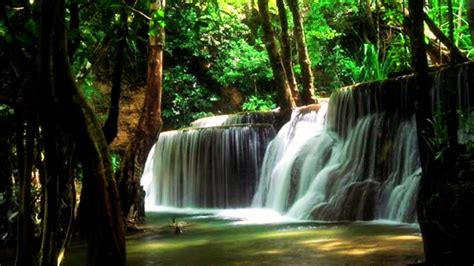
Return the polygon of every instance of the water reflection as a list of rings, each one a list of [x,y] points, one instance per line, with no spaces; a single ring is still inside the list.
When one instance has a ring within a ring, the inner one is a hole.
[[[222,212],[215,210],[211,212],[207,209],[206,213],[185,213],[155,212],[147,214],[146,232],[127,237],[127,265],[217,265],[240,264],[260,265],[264,264],[275,265],[327,265],[354,264],[365,265],[369,264],[404,265],[423,260],[422,243],[417,226],[408,224],[390,224],[379,222],[351,222],[327,223],[300,221],[259,224],[248,223],[256,213],[241,210]],[[84,256],[85,246],[70,249],[66,255],[66,265],[78,265]],[[175,236],[170,226],[172,217],[184,224],[183,233]],[[240,225],[239,221],[248,221]],[[247,217],[243,213],[252,214]]]

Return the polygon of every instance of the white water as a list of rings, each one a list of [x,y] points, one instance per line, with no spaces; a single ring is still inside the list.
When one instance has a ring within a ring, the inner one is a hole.
[[[386,122],[385,114],[375,114],[361,118],[345,139],[339,139],[334,132],[318,130],[304,131],[306,138],[300,138],[296,145],[291,141],[280,141],[278,136],[294,129],[295,137],[304,129],[291,121],[280,131],[276,139],[271,143],[267,152],[259,185],[253,203],[254,207],[271,208],[298,219],[340,220],[345,219],[355,220],[370,219],[388,219],[400,221],[414,221],[414,202],[419,176],[419,169],[414,118],[400,124],[388,144],[386,140],[377,136]],[[392,152],[385,150],[388,157],[383,159],[388,169],[386,178],[379,176],[379,172],[380,156],[386,156],[378,151],[380,145],[391,145],[384,149],[394,149]],[[283,156],[276,158],[271,154],[272,150],[289,151]],[[292,192],[296,196],[288,197],[292,190],[297,190]],[[367,209],[371,209],[371,213],[367,214]],[[345,212],[339,210],[347,207]]]
[[[410,110],[414,110],[413,88],[408,81],[402,79],[383,86],[378,83],[368,84],[360,87],[343,89],[332,96],[326,122],[328,126],[321,130],[321,121],[306,120],[303,125],[295,117],[281,129],[275,140],[271,142],[267,151],[257,191],[253,201],[253,207],[271,208],[296,219],[337,220],[369,220],[378,219],[405,222],[416,222],[416,198],[421,172],[418,151],[415,117]],[[463,111],[464,116],[460,120],[459,141],[463,143],[474,140],[472,129],[474,120],[468,66],[466,65],[458,72],[456,88],[459,96],[457,103],[458,109]],[[446,79],[446,72],[435,77],[432,95],[434,103],[433,110],[441,100],[441,91],[448,88],[441,82]],[[297,136],[298,140],[292,140],[290,136]]]
[[[259,175],[264,152],[268,142],[272,139],[275,133],[273,127],[267,124],[255,124],[223,127],[192,129],[163,132],[159,137],[148,157],[141,183],[146,192],[146,204],[179,207],[207,207],[211,208],[240,207],[248,206],[255,190],[256,181]]]
[[[292,166],[304,144],[309,139],[323,132],[325,117],[327,109],[327,103],[323,103],[319,112],[312,111],[308,113],[301,113],[297,110],[294,112],[290,121],[282,127],[275,138],[269,145],[266,151],[261,174],[260,184],[254,197],[252,206],[270,208],[281,212],[284,211],[287,205],[287,199],[289,192]]]
[[[260,173],[257,187],[252,202],[252,209],[238,210],[224,210],[220,215],[253,223],[297,219],[311,219],[331,221],[346,220],[386,220],[411,223],[416,221],[415,204],[420,176],[413,97],[414,88],[407,81],[394,81],[386,87],[377,83],[359,88],[341,90],[332,96],[330,105],[324,102],[318,111],[303,112],[297,109],[288,123],[283,126],[266,150],[261,168],[250,167],[252,173]],[[210,128],[207,132],[200,129],[163,133],[149,157],[142,182],[147,187],[147,204],[183,207],[230,207],[229,199],[247,198],[250,192],[242,188],[251,181],[244,182],[240,188],[236,188],[228,181],[237,178],[249,178],[245,171],[237,173],[247,162],[262,157],[250,155],[256,145],[263,145],[255,138],[244,137],[234,129],[222,134],[223,128]],[[468,71],[461,70],[458,75],[458,107],[466,112],[465,118],[460,121],[460,142],[473,141],[474,135],[472,131],[473,113]],[[196,121],[193,126],[207,127],[238,124],[254,121],[255,116],[220,116]],[[433,91],[433,99],[440,99],[439,91],[443,89],[439,84],[442,77],[437,77]],[[269,140],[271,134],[263,133],[265,142]],[[232,161],[240,161],[229,166]]]

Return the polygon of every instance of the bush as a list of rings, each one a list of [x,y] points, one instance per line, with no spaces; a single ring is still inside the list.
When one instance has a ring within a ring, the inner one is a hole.
[[[198,118],[211,114],[212,108],[214,103],[219,100],[219,97],[206,88],[199,85],[195,76],[189,73],[185,67],[181,66],[178,66],[173,68],[165,70],[164,76],[163,93],[163,112],[164,128],[179,128],[188,126],[190,122]]]
[[[277,106],[276,104],[270,95],[268,95],[263,97],[255,96],[250,96],[248,100],[244,104],[243,102],[242,109],[245,111],[270,111],[276,108]]]

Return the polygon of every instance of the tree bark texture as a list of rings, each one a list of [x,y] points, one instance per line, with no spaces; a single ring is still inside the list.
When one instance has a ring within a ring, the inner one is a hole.
[[[275,33],[271,24],[269,11],[268,6],[268,0],[258,0],[258,6],[261,19],[262,19],[263,35],[267,52],[268,53],[271,66],[274,77],[278,98],[278,103],[283,113],[291,112],[291,110],[295,107],[295,103],[289,87],[288,82],[282,60],[277,47],[276,42]]]
[[[136,216],[131,211],[140,210],[144,203],[141,197],[143,190],[140,185],[140,178],[149,152],[157,138],[162,126],[161,110],[162,84],[163,50],[165,39],[165,32],[163,27],[159,27],[157,36],[153,36],[149,38],[150,53],[148,59],[147,82],[146,87],[145,98],[142,110],[136,130],[130,145],[123,159],[119,175],[119,186],[124,217]],[[162,0],[155,3],[155,9],[165,9],[165,2]],[[144,218],[142,217],[135,217],[138,219]]]
[[[297,104],[300,100],[299,97],[299,93],[296,80],[293,69],[293,64],[289,33],[288,32],[288,27],[287,14],[284,2],[284,0],[277,0],[276,2],[278,10],[279,19],[281,28],[281,57],[287,78],[290,90],[294,99]]]
[[[84,171],[80,210],[81,230],[87,235],[88,243],[88,265],[125,265],[125,241],[117,188],[114,180],[107,144],[94,113],[76,86],[71,72],[68,58],[65,23],[65,5],[64,0],[42,0],[41,5],[41,19],[39,69],[40,84],[38,92],[40,101],[39,110],[42,132],[45,144],[46,203],[44,211],[43,232],[40,265],[57,265],[58,251],[57,223],[58,211],[58,195],[61,163],[66,160],[58,144],[61,138],[72,139],[77,149],[78,159],[82,166]]]
[[[296,40],[299,61],[301,69],[302,79],[302,85],[303,89],[301,97],[302,103],[305,105],[315,103],[314,90],[314,80],[313,73],[311,67],[311,63],[307,49],[306,42],[304,34],[303,19],[300,12],[298,4],[298,0],[287,0],[288,5],[291,11],[293,18],[294,28],[294,32]]]

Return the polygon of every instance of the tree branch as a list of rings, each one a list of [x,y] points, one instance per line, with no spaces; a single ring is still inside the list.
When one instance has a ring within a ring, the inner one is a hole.
[[[436,37],[436,38],[440,40],[442,44],[444,44],[451,52],[452,59],[457,62],[464,62],[469,61],[468,59],[458,48],[436,25],[426,13],[424,12],[423,14],[425,23],[427,24],[430,30]]]

